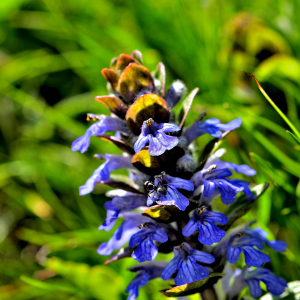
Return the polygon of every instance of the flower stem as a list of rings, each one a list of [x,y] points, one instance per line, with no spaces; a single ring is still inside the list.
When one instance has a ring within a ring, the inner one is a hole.
[[[214,287],[210,287],[212,288],[205,289],[204,291],[200,292],[201,298],[203,300],[218,300],[217,294],[216,293]]]

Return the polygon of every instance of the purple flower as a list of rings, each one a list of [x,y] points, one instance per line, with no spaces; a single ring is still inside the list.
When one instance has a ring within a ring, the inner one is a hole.
[[[243,252],[245,257],[245,261],[248,266],[260,267],[264,263],[270,261],[270,257],[262,252],[258,251],[263,249],[263,244],[261,240],[243,233],[241,233],[231,237],[228,242],[228,246],[227,257],[228,262],[233,263],[237,262],[239,258],[241,252]],[[260,250],[253,248],[255,247]]]
[[[114,225],[120,213],[127,212],[137,208],[141,206],[146,206],[146,198],[144,195],[131,193],[127,192],[124,196],[119,197],[115,197],[112,201],[108,201],[105,203],[105,207],[107,210],[107,217],[105,221],[99,228],[100,230],[103,229],[108,232]]]
[[[96,123],[95,123],[89,127],[84,135],[73,142],[71,147],[72,151],[76,151],[80,150],[81,153],[84,153],[88,149],[90,142],[91,135],[92,136],[98,136],[110,131],[119,131],[128,134],[129,130],[128,130],[126,121],[116,118],[110,117],[103,115],[95,115],[95,117],[100,121]]]
[[[195,210],[191,218],[184,228],[183,227],[182,234],[185,236],[189,236],[193,234],[197,230],[199,230],[199,234],[198,239],[201,243],[207,245],[211,245],[214,243],[220,242],[225,235],[225,231],[217,227],[214,223],[221,224],[226,224],[228,221],[227,217],[223,214],[218,212],[208,211],[205,206]]]
[[[254,196],[251,191],[249,187],[251,183],[247,182],[243,180],[237,179],[227,179],[227,181],[235,186],[243,189],[243,193],[245,194],[248,201],[252,201],[254,198]]]
[[[179,178],[170,176],[165,174],[163,171],[160,175],[155,176],[154,184],[156,189],[151,191],[148,195],[147,204],[149,206],[155,202],[162,205],[173,205],[177,206],[181,210],[185,210],[189,204],[189,200],[176,189],[181,189],[189,191],[193,191],[195,189],[191,181]],[[162,187],[162,190],[157,188]],[[161,192],[164,191],[164,193]]]
[[[137,154],[142,148],[146,146],[149,141],[149,154],[152,156],[158,156],[163,154],[166,150],[170,150],[175,147],[178,143],[178,138],[164,134],[167,132],[175,132],[180,130],[180,127],[174,124],[166,123],[157,124],[154,120],[150,118],[146,121],[144,121],[142,126],[141,133],[138,138],[138,139],[134,145],[134,149]]]
[[[141,230],[134,234],[131,238],[128,245],[132,248],[138,244],[136,250],[132,253],[131,257],[139,262],[150,261],[154,260],[157,255],[158,251],[157,247],[154,245],[153,240],[162,243],[166,242],[168,239],[168,235],[157,225],[151,222],[146,222],[137,227]]]
[[[236,172],[236,173],[240,173],[244,174],[248,176],[253,176],[256,174],[256,170],[255,170],[251,168],[247,165],[245,164],[241,165],[237,165],[237,164],[221,160],[222,159],[218,159],[225,154],[226,150],[227,149],[220,149],[210,156],[210,157],[207,161],[206,166],[213,165],[213,164],[217,165],[218,169],[222,169],[227,168]]]
[[[154,261],[156,262],[151,262],[145,263],[129,268],[129,270],[137,273],[137,275],[131,282],[126,289],[126,292],[129,292],[129,296],[128,296],[127,300],[134,300],[138,297],[139,293],[139,288],[144,285],[149,281],[155,278],[160,277],[163,270],[166,266],[168,262],[162,261]]]
[[[143,216],[138,213],[125,213],[121,216],[125,218],[125,219],[118,229],[116,230],[111,239],[107,242],[102,243],[98,248],[97,250],[98,254],[103,255],[110,255],[113,251],[114,249],[118,249],[120,248],[130,240],[131,236],[135,234],[135,233],[140,230],[136,227],[141,223],[150,221],[151,219],[147,217]]]
[[[241,184],[237,185],[231,180],[225,179],[233,174],[227,169],[216,169],[216,165],[213,165],[208,168],[200,171],[194,174],[191,180],[196,188],[203,184],[203,196],[208,198],[212,196],[217,189],[219,193],[220,191],[222,202],[225,204],[231,204],[235,199],[236,194],[244,190],[244,186],[241,186]]]
[[[287,245],[286,243],[282,241],[278,241],[274,240],[275,241],[270,241],[266,238],[268,234],[260,228],[259,229],[258,227],[253,229],[247,228],[245,230],[245,234],[246,234],[254,238],[258,239],[272,249],[276,251],[283,252],[287,251],[286,250]]]
[[[239,127],[240,127],[242,120],[241,118],[235,119],[230,122],[226,124],[221,124],[219,119],[213,118],[199,123],[197,119],[191,126],[190,126],[185,130],[184,134],[183,134],[187,141],[187,145],[188,145],[193,141],[202,135],[206,133],[210,134],[214,137],[219,138],[222,136],[222,131],[231,131]]]
[[[249,287],[250,293],[252,297],[257,298],[262,295],[262,291],[260,285],[260,281],[266,284],[267,289],[270,293],[274,295],[278,295],[282,294],[287,286],[286,281],[283,279],[274,275],[270,270],[263,268],[258,268],[254,269],[245,267],[242,269],[244,270],[236,269],[232,277],[227,276],[229,281],[233,276],[234,280],[230,287],[228,287],[228,300],[236,299],[243,289],[248,285]]]
[[[270,270],[263,268],[258,268],[254,270],[248,269],[243,272],[243,277],[246,283],[248,284],[252,297],[257,298],[261,296],[262,292],[259,281],[260,282],[261,281],[266,284],[267,289],[270,293],[274,295],[278,295],[282,294],[287,286],[286,282],[284,279],[277,276],[273,274]]]
[[[175,285],[181,285],[192,282],[201,280],[205,278],[209,275],[208,269],[198,264],[197,262],[201,262],[206,264],[210,264],[214,262],[215,258],[210,254],[191,248],[187,243],[183,243],[180,247],[174,247],[174,257],[167,266],[162,273],[162,279],[166,280],[172,277],[174,273],[178,270],[175,280]]]
[[[84,185],[79,188],[79,192],[80,196],[88,194],[92,192],[94,188],[96,183],[99,183],[103,181],[107,181],[110,177],[110,172],[119,169],[133,169],[133,166],[131,162],[131,158],[128,156],[116,155],[112,155],[107,154],[103,155],[95,155],[95,157],[99,158],[106,159],[106,162],[105,162],[98,168],[93,172],[92,176],[88,179]]]

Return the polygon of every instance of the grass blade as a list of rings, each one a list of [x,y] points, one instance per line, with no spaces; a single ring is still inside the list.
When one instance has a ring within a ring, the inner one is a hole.
[[[283,113],[273,101],[267,94],[261,86],[256,78],[253,74],[248,73],[244,71],[243,72],[248,76],[249,76],[253,77],[259,89],[264,96],[269,102],[277,112],[288,125],[294,132],[297,136],[299,138],[300,138],[300,134],[296,128],[291,122]]]

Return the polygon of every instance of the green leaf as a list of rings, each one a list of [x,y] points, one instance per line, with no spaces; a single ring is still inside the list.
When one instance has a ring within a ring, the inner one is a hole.
[[[219,227],[225,230],[229,229],[236,220],[240,218],[248,212],[252,207],[257,200],[266,190],[269,186],[269,183],[264,183],[266,184],[262,184],[258,185],[251,189],[251,191],[254,195],[255,199],[251,201],[248,201],[245,194],[244,193],[239,196],[227,209],[224,214],[228,217],[228,223],[225,225]]]
[[[280,177],[270,165],[268,162],[264,161],[261,157],[256,154],[252,152],[249,154],[262,166],[269,172],[273,180],[277,181],[279,185],[280,185],[288,192],[292,194],[294,194],[295,190],[290,184]]]
[[[193,294],[193,290],[195,290],[199,288],[209,281],[209,279],[215,277],[222,277],[225,275],[221,273],[211,273],[208,277],[202,280],[193,282],[186,284],[178,286],[176,286],[168,290],[159,291],[162,293],[166,296],[169,297],[177,297],[188,294]]]
[[[286,131],[296,142],[297,143],[300,145],[300,139],[295,136],[294,134],[287,130]]]
[[[285,291],[285,292],[278,296],[273,295],[270,293],[268,293],[260,298],[260,300],[299,300],[300,298],[300,281],[294,281],[288,283],[288,287]]]
[[[264,96],[277,112],[287,124],[294,132],[298,138],[300,138],[300,134],[296,128],[293,124],[284,114],[279,108],[268,95],[261,86],[255,76],[252,74],[245,72],[246,75],[252,77],[255,81],[259,89]]]
[[[61,259],[52,257],[47,260],[45,266],[57,274],[61,276],[67,280],[71,283],[77,288],[85,292],[88,299],[94,298],[104,300],[119,299],[122,288],[123,280],[121,276],[110,268],[106,266],[98,265],[92,267],[87,264],[83,263],[79,263],[71,261],[65,261]],[[114,287],[112,288],[99,288],[99,283],[103,287]]]
[[[298,60],[294,57],[289,56],[287,55],[281,54],[279,55],[274,55],[265,60],[259,65],[255,71],[255,73],[262,81],[266,81],[270,79],[274,75],[278,76],[282,78],[287,78],[293,81],[298,83],[300,80],[300,64]]]
[[[129,101],[134,101],[135,97],[140,91],[145,89],[153,92],[155,89],[154,83],[152,75],[149,70],[145,67],[141,65],[134,63],[129,64],[122,73],[119,80],[117,90],[122,96]]]
[[[155,94],[146,94],[142,96],[130,106],[127,112],[126,117],[128,127],[137,135],[140,135],[141,129],[143,122],[151,118],[157,123],[164,123],[169,121],[170,112],[167,104],[165,100]]]
[[[72,294],[79,294],[84,295],[80,290],[73,287],[72,286],[64,285],[53,283],[41,281],[22,275],[21,277],[20,275],[20,279],[26,283],[34,287],[51,291],[56,292],[60,291],[63,292],[68,292]]]
[[[199,88],[195,88],[195,89],[191,91],[189,95],[183,100],[182,104],[182,108],[179,114],[183,116],[180,124],[180,128],[183,128],[184,124],[190,109],[192,105],[194,99],[199,90]]]

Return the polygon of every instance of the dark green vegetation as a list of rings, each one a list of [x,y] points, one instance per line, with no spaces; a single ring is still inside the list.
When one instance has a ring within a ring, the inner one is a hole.
[[[191,91],[195,86],[201,88],[188,118],[187,125],[203,111],[210,117],[216,117],[225,123],[236,117],[243,117],[242,127],[229,135],[223,145],[228,148],[225,160],[249,164],[258,170],[253,183],[270,182],[270,187],[257,203],[253,211],[244,216],[244,222],[256,219],[258,224],[271,235],[288,243],[288,251],[284,255],[271,252],[272,267],[276,274],[290,281],[300,278],[300,186],[299,182],[300,172],[299,147],[286,130],[291,130],[258,90],[253,80],[244,74],[241,69],[254,74],[269,95],[299,131],[298,113],[300,105],[300,24],[299,20],[300,2],[296,0],[197,1],[169,0],[152,1],[140,0],[99,0],[95,1],[77,0],[9,0],[0,2],[0,164],[0,262],[0,299],[71,299],[126,299],[125,288],[133,276],[125,268],[136,263],[131,260],[123,260],[104,267],[105,258],[96,253],[97,246],[110,237],[112,233],[98,232],[97,227],[104,221],[105,213],[103,209],[106,187],[98,186],[93,194],[79,198],[78,189],[98,166],[99,162],[92,158],[94,153],[120,153],[114,146],[94,138],[88,152],[84,155],[70,151],[71,142],[84,133],[88,125],[85,119],[86,112],[107,113],[107,109],[93,99],[95,95],[106,95],[106,82],[99,71],[108,66],[111,58],[123,52],[130,53],[136,48],[143,52],[145,65],[152,71],[160,60],[165,63],[167,70],[167,86],[176,78],[183,80]],[[140,299],[165,299],[157,290],[169,287],[161,280],[153,280],[140,294]],[[197,141],[200,148],[203,141],[203,137]]]

